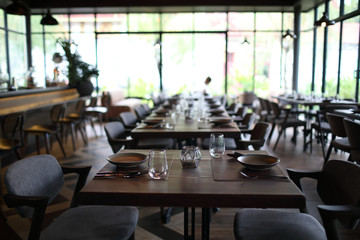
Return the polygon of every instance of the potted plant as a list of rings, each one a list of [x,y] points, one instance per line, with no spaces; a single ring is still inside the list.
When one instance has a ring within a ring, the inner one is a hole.
[[[94,88],[90,80],[91,77],[97,77],[99,74],[99,70],[95,67],[81,60],[81,56],[77,53],[77,45],[72,41],[68,39],[58,38],[57,43],[61,46],[64,51],[66,59],[67,59],[68,63],[66,74],[69,82],[69,86],[76,87],[81,97],[82,96],[86,96],[91,95]],[[72,52],[72,46],[76,46],[75,52]]]

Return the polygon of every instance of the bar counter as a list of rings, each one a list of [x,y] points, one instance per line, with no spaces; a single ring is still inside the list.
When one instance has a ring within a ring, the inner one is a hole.
[[[22,112],[27,111],[31,109],[41,108],[51,106],[59,103],[63,103],[74,100],[79,98],[79,94],[75,88],[63,87],[50,87],[52,88],[40,89],[33,89],[25,90],[11,91],[0,93],[0,116],[12,113],[18,112]]]

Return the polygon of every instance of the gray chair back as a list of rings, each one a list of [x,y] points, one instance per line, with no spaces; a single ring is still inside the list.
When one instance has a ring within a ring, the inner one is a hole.
[[[121,112],[119,116],[121,121],[125,127],[131,127],[136,124],[137,120],[136,115],[134,113],[130,112]]]
[[[360,149],[360,123],[349,119],[344,118],[343,121],[346,132],[350,146],[354,149]]]
[[[16,162],[9,166],[5,173],[4,178],[5,185],[7,188],[9,194],[24,196],[45,196],[49,198],[48,204],[55,198],[64,184],[63,173],[61,168],[56,158],[51,155],[44,154],[26,158]],[[24,206],[16,209],[19,215],[27,218],[33,216],[33,208]]]

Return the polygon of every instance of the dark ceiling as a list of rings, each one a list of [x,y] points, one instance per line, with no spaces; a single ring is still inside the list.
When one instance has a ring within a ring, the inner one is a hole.
[[[202,11],[206,12],[215,11],[257,11],[261,12],[266,11],[282,11],[286,12],[293,11],[295,6],[301,6],[302,11],[306,11],[325,1],[323,0],[178,0],[174,1],[164,0],[19,0],[32,9],[32,13],[42,13],[47,8],[51,8],[53,13],[70,13],[75,12],[79,13],[94,12],[193,12]],[[4,7],[11,3],[12,0],[0,0],[0,7]]]

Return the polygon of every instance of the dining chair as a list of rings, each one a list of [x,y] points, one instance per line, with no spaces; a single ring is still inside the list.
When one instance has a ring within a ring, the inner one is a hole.
[[[23,113],[12,113],[14,114],[9,114],[4,116],[1,123],[2,136],[0,138],[0,153],[1,155],[11,153],[15,153],[15,154],[19,160],[23,157],[22,156],[19,150],[19,149],[23,147],[23,133],[24,117]]]
[[[144,119],[148,116],[147,112],[140,104],[138,107],[137,105],[134,109],[135,112],[137,117],[138,121],[140,121]]]
[[[138,217],[138,211],[136,207],[124,206],[76,206],[77,195],[86,182],[91,166],[79,167],[68,167],[60,166],[56,158],[51,155],[44,154],[26,158],[16,162],[9,166],[4,175],[4,180],[8,193],[4,197],[4,201],[9,208],[16,208],[18,214],[24,218],[31,218],[31,224],[28,239],[49,239],[53,240],[60,239],[97,239],[101,240],[106,239],[133,239]],[[47,207],[55,198],[58,195],[64,184],[64,174],[71,174],[78,174],[78,178],[72,198],[70,208],[55,219],[48,227],[41,231],[45,218]]]
[[[242,130],[251,129],[253,126],[255,122],[256,118],[256,114],[252,112],[253,113],[246,113],[242,120],[238,124],[239,129]]]
[[[293,136],[291,140],[295,145],[296,143],[297,129],[299,127],[303,127],[304,131],[304,135],[303,139],[304,143],[304,149],[305,151],[306,141],[305,133],[306,129],[306,121],[305,121],[298,119],[298,114],[291,114],[291,109],[287,108],[281,108],[278,103],[274,102],[270,102],[271,107],[274,115],[272,123],[272,128],[269,135],[268,142],[270,141],[273,132],[276,126],[278,127],[279,131],[279,133],[273,149],[275,151],[281,136],[282,136],[283,133],[285,136],[285,132],[287,128],[293,128]]]
[[[318,110],[315,115],[316,117],[316,121],[311,123],[310,130],[309,128],[310,134],[310,142],[309,140],[310,148],[310,152],[312,152],[313,138],[314,138],[313,133],[314,130],[315,132],[315,137],[317,141],[321,143],[321,148],[324,160],[326,155],[325,152],[325,145],[328,138],[328,135],[332,133],[331,132],[330,126],[326,118],[326,114],[325,110]]]
[[[114,153],[116,153],[120,150],[124,148],[150,149],[157,148],[165,149],[169,149],[173,148],[174,144],[174,140],[170,138],[155,138],[157,139],[146,138],[135,140],[128,136],[126,130],[124,126],[121,122],[115,121],[106,123],[104,127],[107,139]]]
[[[356,121],[350,119],[344,118],[343,121],[349,143],[352,149],[351,149],[350,153],[349,160],[355,162],[360,163],[360,122]]]
[[[90,103],[89,105],[85,107],[84,114],[86,120],[89,121],[96,137],[97,137],[97,134],[95,128],[94,122],[98,121],[100,125],[100,129],[102,129],[103,125],[103,119],[104,115],[106,118],[106,114],[108,110],[107,107],[103,106],[99,106],[97,105],[98,101],[98,97],[96,95],[95,97],[91,97]],[[106,119],[105,119],[106,121],[108,120]]]
[[[311,178],[317,180],[317,193],[322,201],[318,206],[318,208],[324,227],[312,216],[306,213],[306,208],[300,209],[301,213],[264,209],[242,209],[236,213],[234,221],[234,231],[235,239],[239,240],[256,239],[298,239],[296,240],[318,239],[339,240],[337,225],[335,224],[339,223],[349,230],[354,230],[357,226],[360,215],[360,191],[358,190],[360,186],[360,166],[351,162],[340,160],[329,160],[320,171],[287,169],[290,178],[302,191],[301,179],[306,178]]]
[[[337,114],[331,113],[326,113],[326,117],[328,121],[331,130],[332,138],[332,139],[328,148],[328,150],[323,163],[327,162],[330,157],[331,154],[333,149],[338,149],[345,152],[349,153],[353,149],[352,148],[348,140],[348,139],[344,124],[344,121],[343,121],[345,117]]]
[[[81,99],[76,102],[75,111],[74,111],[59,119],[59,121],[64,127],[64,135],[66,140],[70,132],[73,148],[75,152],[76,150],[76,144],[75,137],[77,137],[77,132],[80,132],[82,138],[85,145],[87,145],[88,142],[86,130],[86,124],[84,115],[85,105],[85,100]]]
[[[65,158],[67,157],[65,150],[63,146],[62,140],[60,135],[62,130],[62,124],[59,120],[63,118],[66,108],[64,104],[58,104],[53,106],[50,112],[50,124],[37,124],[25,129],[24,130],[24,151],[26,146],[28,135],[34,135],[36,140],[37,154],[40,154],[40,149],[39,136],[43,136],[44,138],[46,153],[49,154],[52,146],[52,140],[51,138],[55,136],[59,144],[61,150]],[[50,144],[49,142],[50,139]]]
[[[126,130],[129,134],[133,128],[134,129],[137,126],[139,122],[136,116],[133,112],[123,112],[119,114],[120,119],[122,123],[126,129]]]
[[[271,124],[266,122],[257,122],[252,130],[241,129],[241,134],[249,134],[250,136],[249,140],[244,139],[240,139],[236,142],[237,144],[237,149],[245,150],[249,150],[249,146],[251,146],[256,150],[260,150],[264,145],[269,135],[271,128]]]

